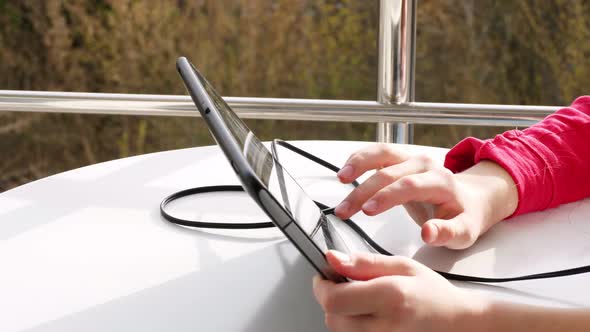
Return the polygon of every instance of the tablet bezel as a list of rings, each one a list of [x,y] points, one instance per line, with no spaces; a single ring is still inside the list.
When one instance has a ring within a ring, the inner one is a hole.
[[[337,282],[347,281],[344,277],[335,272],[328,263],[323,252],[276,199],[255,173],[244,156],[239,145],[230,131],[209,94],[204,87],[199,77],[208,83],[202,74],[184,57],[180,57],[176,64],[181,77],[192,99],[218,145],[221,149],[241,182],[244,189],[271,219],[274,224],[278,227],[310,263],[324,278]],[[273,163],[279,162],[273,156]],[[228,109],[232,109],[227,105]]]

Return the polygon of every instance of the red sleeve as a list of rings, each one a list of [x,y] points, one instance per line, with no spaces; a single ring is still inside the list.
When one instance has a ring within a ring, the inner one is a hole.
[[[524,130],[513,130],[484,141],[471,137],[463,140],[448,152],[444,166],[456,173],[465,170],[481,160],[492,160],[506,169],[516,183],[518,189],[519,203],[514,215],[550,208],[590,196],[590,95],[577,98],[570,107],[563,108],[547,117],[542,121]]]

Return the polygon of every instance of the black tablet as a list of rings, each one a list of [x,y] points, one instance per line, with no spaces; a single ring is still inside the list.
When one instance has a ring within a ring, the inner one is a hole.
[[[241,182],[244,189],[256,202],[302,254],[324,278],[339,282],[347,280],[330,267],[325,258],[325,252],[331,248],[346,252],[350,251],[347,246],[333,219],[327,217],[289,173],[284,169],[273,155],[231,109],[192,64],[186,58],[182,57],[177,60],[177,68],[188,91],[217,143],[224,153]]]

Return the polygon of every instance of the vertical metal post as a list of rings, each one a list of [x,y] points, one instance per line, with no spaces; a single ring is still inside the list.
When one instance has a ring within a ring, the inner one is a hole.
[[[377,101],[384,104],[399,103],[405,103],[414,101],[416,18],[416,10],[417,0],[380,0],[379,44],[378,57],[378,92]],[[413,138],[413,125],[406,123],[379,123],[377,129],[377,140],[381,142],[411,143]]]

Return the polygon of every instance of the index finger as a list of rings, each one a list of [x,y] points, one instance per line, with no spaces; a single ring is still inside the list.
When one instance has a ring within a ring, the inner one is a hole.
[[[409,154],[396,148],[392,144],[382,143],[374,143],[352,154],[338,173],[339,180],[344,183],[350,183],[369,170],[382,168],[403,162],[409,158]]]
[[[324,280],[319,277],[314,278],[313,288],[315,297],[326,314],[346,315],[350,316],[375,314],[381,311],[386,307],[385,302],[394,301],[401,296],[400,283],[402,277],[394,276],[389,276],[386,278],[379,278],[367,281],[356,281],[336,284],[330,281]]]

